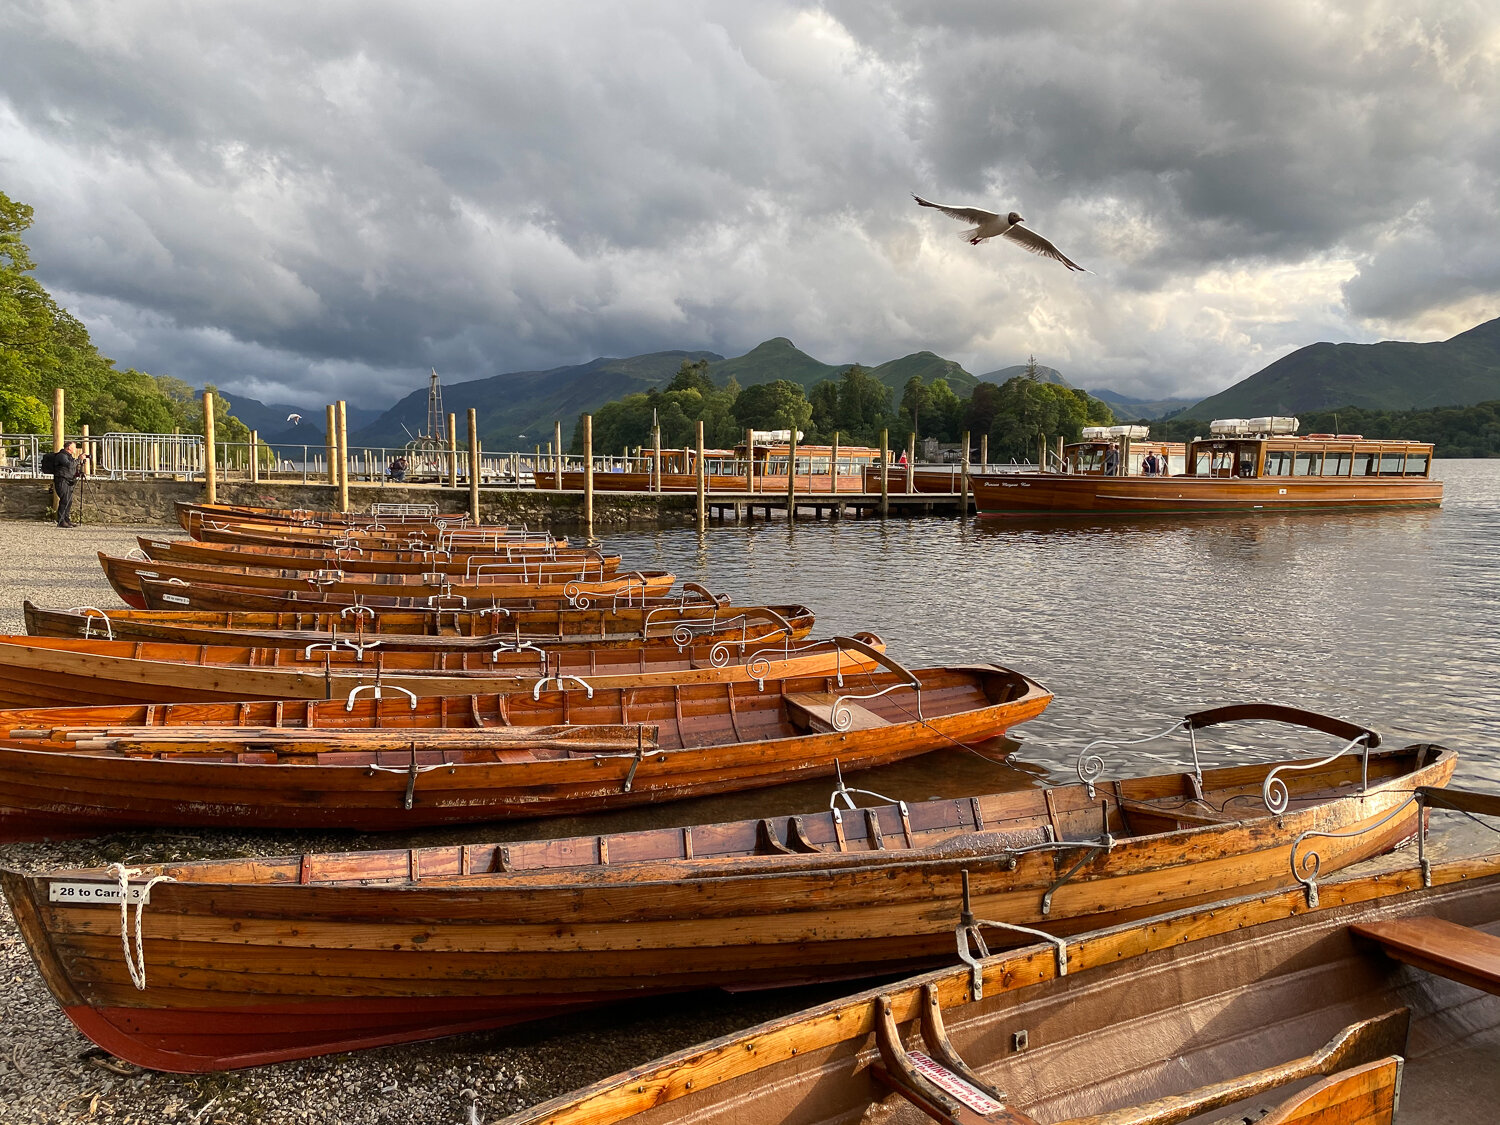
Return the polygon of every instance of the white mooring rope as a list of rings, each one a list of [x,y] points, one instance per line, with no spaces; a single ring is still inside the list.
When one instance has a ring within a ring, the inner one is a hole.
[[[145,905],[149,902],[150,891],[157,884],[163,882],[176,882],[172,876],[157,875],[150,878],[141,889],[136,905],[134,928],[135,948],[132,952],[129,937],[130,929],[128,917],[130,878],[145,875],[141,868],[129,868],[120,862],[109,865],[108,871],[116,876],[120,885],[121,939],[125,964],[136,990],[146,990],[146,972],[143,947],[142,916]]]

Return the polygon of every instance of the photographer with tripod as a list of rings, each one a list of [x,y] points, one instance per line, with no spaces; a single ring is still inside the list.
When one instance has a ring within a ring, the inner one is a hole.
[[[70,519],[75,483],[83,474],[88,458],[79,456],[79,448],[76,441],[68,440],[62,449],[43,458],[43,470],[52,472],[53,488],[57,496],[57,527],[62,528],[71,528],[75,526]]]

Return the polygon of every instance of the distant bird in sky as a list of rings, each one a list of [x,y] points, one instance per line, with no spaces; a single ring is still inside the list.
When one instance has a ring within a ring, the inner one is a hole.
[[[971,229],[964,231],[960,237],[973,245],[997,236],[1005,238],[1033,253],[1059,261],[1070,270],[1090,272],[1063,255],[1050,241],[1020,224],[1025,221],[1020,214],[1013,211],[1004,216],[979,208],[951,206],[930,202],[914,194],[914,198],[919,205],[936,209],[957,220],[975,225]]]
[[[290,413],[287,417],[287,421],[292,423],[294,425],[299,425],[301,420],[301,415],[297,413]]]

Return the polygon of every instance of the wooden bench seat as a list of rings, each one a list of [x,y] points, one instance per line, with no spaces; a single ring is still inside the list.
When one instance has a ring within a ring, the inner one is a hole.
[[[1125,798],[1119,801],[1120,807],[1127,816],[1140,815],[1170,821],[1189,826],[1215,825],[1233,822],[1241,818],[1233,814],[1218,812],[1207,806],[1199,803],[1190,803],[1178,806],[1160,805],[1150,801]]]
[[[1379,943],[1388,955],[1405,963],[1490,993],[1500,995],[1500,936],[1433,917],[1420,916],[1354,925],[1350,929],[1356,934]]]
[[[841,696],[833,692],[786,693],[783,697],[789,718],[796,726],[818,733],[828,733],[836,730],[830,720],[834,706]],[[889,724],[888,720],[862,706],[858,701],[846,700],[843,705],[852,716],[853,721],[847,730],[862,730],[878,728]]]

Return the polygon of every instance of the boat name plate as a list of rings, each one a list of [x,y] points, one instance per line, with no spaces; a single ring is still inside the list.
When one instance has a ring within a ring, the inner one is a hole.
[[[121,901],[122,893],[118,882],[102,883],[53,881],[48,885],[48,901],[54,903],[112,905],[118,905]],[[129,886],[127,902],[141,903],[143,887]]]

